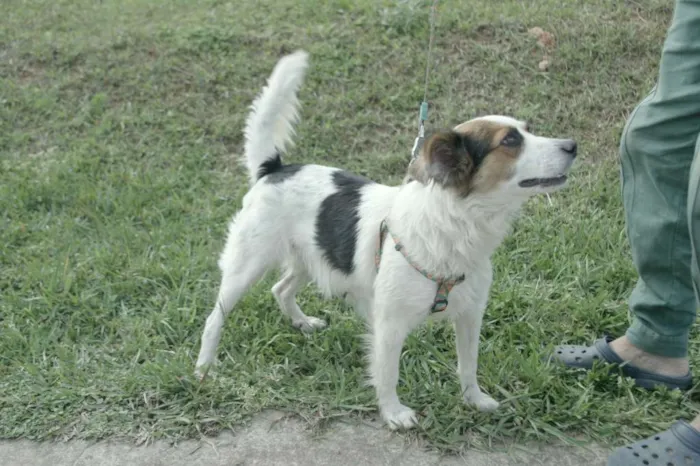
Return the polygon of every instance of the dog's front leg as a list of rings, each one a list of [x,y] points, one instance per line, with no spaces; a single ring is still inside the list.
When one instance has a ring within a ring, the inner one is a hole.
[[[483,315],[483,311],[476,312],[468,310],[458,316],[454,322],[458,360],[458,374],[464,401],[469,404],[473,404],[481,411],[495,411],[500,404],[487,394],[482,392],[477,381],[478,350],[480,333]]]
[[[356,313],[360,316],[366,321],[370,322],[371,318],[372,300],[368,298],[363,297],[361,298],[355,298],[353,301],[353,307]]]
[[[404,340],[416,323],[412,321],[409,315],[401,315],[402,306],[398,306],[395,302],[389,305],[383,304],[391,301],[379,298],[371,312],[371,323],[373,333],[371,337],[370,372],[372,384],[375,388],[381,416],[392,430],[412,428],[418,423],[415,411],[401,403],[396,392],[399,376],[399,362]]]

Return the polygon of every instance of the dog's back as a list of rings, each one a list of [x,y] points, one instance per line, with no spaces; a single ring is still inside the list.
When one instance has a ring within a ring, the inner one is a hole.
[[[374,241],[358,241],[358,238],[376,238],[380,221],[387,213],[395,188],[379,185],[363,177],[335,168],[316,165],[283,164],[282,152],[293,143],[294,125],[297,121],[299,104],[297,94],[307,67],[308,56],[306,52],[298,51],[283,58],[277,63],[265,87],[253,103],[246,124],[245,163],[249,173],[251,188],[243,200],[243,207],[231,223],[231,234],[235,231],[240,240],[233,243],[246,243],[226,248],[219,263],[222,269],[235,260],[235,253],[240,249],[254,249],[266,267],[281,265],[288,269],[306,269],[305,274],[327,295],[351,292],[355,288],[364,288],[366,284],[354,284],[351,278],[358,267],[362,268],[365,276],[373,276],[372,270],[363,270],[372,265]],[[367,196],[369,192],[380,191],[380,196]],[[369,231],[363,235],[363,228]]]

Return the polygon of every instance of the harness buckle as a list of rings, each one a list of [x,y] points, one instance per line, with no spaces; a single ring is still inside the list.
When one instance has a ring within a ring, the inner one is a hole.
[[[446,309],[448,305],[448,300],[443,298],[439,298],[434,300],[434,302],[431,308],[431,312],[434,313],[441,312],[445,310],[447,310]]]

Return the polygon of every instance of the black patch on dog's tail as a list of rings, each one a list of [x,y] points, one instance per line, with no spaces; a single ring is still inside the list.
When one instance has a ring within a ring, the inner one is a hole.
[[[283,166],[280,154],[277,152],[274,158],[268,159],[261,164],[258,169],[257,178],[258,180],[272,173],[282,170]]]
[[[275,157],[267,160],[261,164],[258,170],[258,180],[264,179],[266,183],[278,184],[292,177],[301,170],[305,166],[302,164],[290,164],[286,165],[282,163],[281,157],[278,152]]]

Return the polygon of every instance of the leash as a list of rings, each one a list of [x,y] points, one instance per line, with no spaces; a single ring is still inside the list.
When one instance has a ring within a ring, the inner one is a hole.
[[[430,30],[429,43],[426,60],[425,80],[424,89],[424,97],[419,109],[419,130],[412,149],[412,158],[411,162],[416,159],[423,142],[425,134],[425,122],[428,116],[428,106],[427,97],[429,82],[429,75],[431,58],[434,39],[435,18],[437,9],[438,0],[434,0],[431,10],[430,21]]]
[[[428,116],[428,107],[427,96],[429,84],[429,77],[431,58],[434,39],[435,19],[437,8],[438,0],[434,0],[431,8],[430,21],[430,31],[429,42],[426,60],[426,64],[424,90],[424,96],[419,111],[419,128],[418,135],[415,140],[411,153],[412,157],[409,165],[413,163],[418,156],[424,140],[425,132],[425,122]],[[551,207],[553,204],[549,193],[545,193],[549,204]]]

